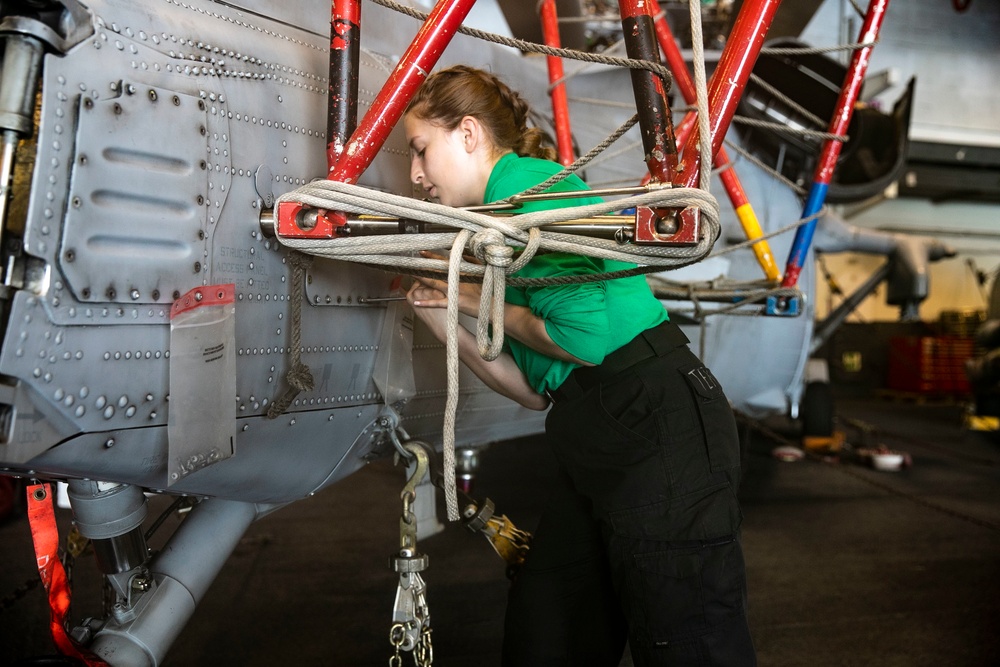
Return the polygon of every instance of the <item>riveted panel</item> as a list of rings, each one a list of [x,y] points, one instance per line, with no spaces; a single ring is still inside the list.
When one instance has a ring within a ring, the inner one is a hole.
[[[163,285],[182,291],[201,282],[195,267],[205,243],[205,206],[207,187],[207,120],[205,102],[197,97],[157,88],[129,86],[132,93],[109,99],[95,100],[85,95],[81,97],[69,202],[58,264],[76,298],[82,301],[149,303],[161,300]]]

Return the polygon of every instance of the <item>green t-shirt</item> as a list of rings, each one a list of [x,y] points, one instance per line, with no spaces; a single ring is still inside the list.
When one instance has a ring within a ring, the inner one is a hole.
[[[523,287],[507,286],[505,297],[507,302],[528,307],[531,312],[545,321],[546,331],[555,343],[575,357],[599,365],[605,356],[632,340],[639,333],[668,319],[665,309],[653,295],[643,275],[639,276],[599,282]],[[492,171],[485,192],[485,202],[495,202],[524,191],[542,182],[563,168],[556,163],[509,153],[501,158]],[[538,254],[514,276],[527,278],[583,275],[634,268],[634,264],[564,253]],[[541,393],[558,387],[578,365],[546,356],[507,335],[506,344],[515,361],[535,390]],[[526,203],[517,209],[518,213],[597,203],[602,199],[595,197]],[[573,191],[587,189],[586,184],[574,174],[549,188],[547,192]]]

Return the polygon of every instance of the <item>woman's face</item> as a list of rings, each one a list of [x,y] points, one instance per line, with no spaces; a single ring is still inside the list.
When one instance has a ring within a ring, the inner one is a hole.
[[[411,181],[418,186],[432,199],[444,205],[456,207],[482,205],[492,164],[484,167],[481,150],[477,150],[477,142],[467,123],[463,122],[453,130],[448,130],[437,124],[408,113],[403,120],[411,157],[410,174]]]

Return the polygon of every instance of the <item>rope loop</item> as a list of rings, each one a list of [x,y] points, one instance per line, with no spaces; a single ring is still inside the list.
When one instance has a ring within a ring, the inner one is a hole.
[[[480,303],[480,314],[477,320],[477,346],[480,356],[487,361],[494,361],[499,357],[503,349],[504,335],[505,276],[501,268],[493,268],[485,273],[483,282]]]
[[[541,232],[536,226],[529,229],[529,238],[526,246],[519,256],[508,269],[508,273],[513,274],[520,270],[534,257],[540,246],[542,241]]]
[[[504,235],[497,229],[483,229],[473,235],[470,245],[475,257],[492,267],[506,268],[512,265],[513,249],[506,245]]]

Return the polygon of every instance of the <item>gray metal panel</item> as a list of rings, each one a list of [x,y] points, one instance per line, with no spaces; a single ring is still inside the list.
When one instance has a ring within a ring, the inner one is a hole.
[[[128,84],[131,93],[97,101],[83,96],[80,106],[70,200],[64,223],[59,266],[74,297],[85,302],[151,303],[172,301],[170,293],[161,294],[160,286],[197,286],[200,271],[193,271],[195,262],[200,263],[207,245],[203,212],[208,183],[206,157],[211,151],[205,102],[196,95]]]
[[[271,402],[285,391],[291,339],[292,274],[287,251],[259,231],[262,203],[326,173],[325,131],[327,102],[328,36],[296,28],[283,10],[274,20],[208,1],[143,3],[111,0],[92,2],[96,33],[63,57],[46,57],[37,156],[25,233],[25,250],[49,267],[48,279],[36,281],[36,293],[20,291],[13,297],[0,366],[13,385],[0,399],[8,406],[0,427],[11,442],[0,444],[0,467],[20,464],[57,473],[164,487],[169,351],[169,307],[175,297],[196,286],[233,282],[236,286],[237,391],[231,417],[239,423],[235,458],[189,476],[179,491],[249,500],[288,500],[335,481],[363,464],[383,401],[371,378],[386,308],[357,305],[357,297],[385,295],[392,273],[321,259],[310,268],[302,311],[302,361],[312,369],[316,388],[298,395],[286,415],[271,423],[264,416]],[[484,388],[471,374],[463,373],[457,443],[472,444],[539,431],[544,415],[524,410]],[[383,29],[366,42],[362,58],[359,113],[365,112],[387,76],[393,52],[417,33],[416,21],[367,5],[365,18]],[[440,443],[445,391],[441,345],[413,356],[419,395],[404,407],[403,424],[411,433]],[[372,188],[409,194],[408,151],[397,129],[360,181]],[[455,59],[473,51],[477,61],[489,62],[496,49],[463,38],[447,53]],[[329,3],[310,3],[309,10],[328,22]]]
[[[289,2],[277,2],[273,0],[226,0],[225,5],[246,10],[255,14],[305,29],[314,31],[321,35],[329,35],[329,22],[331,1],[327,0],[297,0]]]

